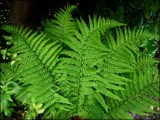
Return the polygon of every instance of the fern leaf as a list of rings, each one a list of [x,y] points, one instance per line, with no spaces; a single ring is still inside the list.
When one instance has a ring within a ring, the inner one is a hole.
[[[39,103],[43,104],[43,105],[47,110],[48,104],[46,107],[45,106],[45,104],[49,102],[53,104],[61,104],[61,103],[66,104],[70,104],[70,102],[65,98],[64,98],[56,92],[57,92],[59,88],[54,84],[51,83],[56,79],[52,75],[53,70],[54,72],[54,67],[57,61],[57,59],[58,55],[61,50],[61,45],[57,44],[57,42],[51,42],[49,39],[45,38],[44,34],[33,33],[30,31],[19,29],[16,28],[11,26],[7,26],[6,29],[8,29],[12,32],[13,30],[14,34],[13,39],[17,38],[14,45],[10,50],[12,53],[14,50],[14,54],[17,54],[17,57],[14,59],[16,60],[14,64],[18,64],[19,66],[15,74],[18,74],[20,78],[20,83],[22,83],[22,88],[21,92],[17,95],[17,99],[21,100],[25,103],[29,104],[30,98],[37,98],[39,99],[35,99],[35,103]],[[21,47],[19,47],[20,45],[25,46],[23,52]],[[50,98],[56,98],[56,102],[53,100]],[[44,84],[46,87],[42,90]],[[50,57],[52,60],[51,62],[49,59]],[[46,91],[47,92],[49,93],[45,95]],[[44,97],[46,97],[46,100],[44,100]],[[16,48],[16,51],[13,49]],[[51,66],[53,67],[51,69],[50,65]]]
[[[159,80],[158,79],[157,74],[158,76],[158,71],[153,71],[155,72],[147,71],[151,69],[150,68],[146,69],[143,69],[143,71],[139,71],[138,74],[134,74],[134,83],[131,82],[129,86],[128,84],[126,87],[126,89],[129,89],[125,91],[117,91],[117,95],[118,94],[122,96],[120,97],[124,99],[124,102],[122,106],[120,105],[121,101],[118,105],[118,103],[111,103],[109,102],[114,102],[112,101],[108,102],[111,104],[114,106],[116,106],[112,104],[117,104],[118,106],[117,108],[115,108],[109,110],[109,114],[111,114],[111,115],[116,112],[116,109],[118,110],[117,112],[121,109],[127,112],[123,112],[123,115],[119,115],[119,118],[126,118],[123,116],[129,116],[125,119],[130,119],[130,116],[128,112],[130,112],[141,115],[147,115],[155,111],[151,110],[149,106],[158,106],[158,101],[154,100],[151,96],[153,96],[156,98],[157,98],[159,93],[158,88],[156,92],[155,90],[153,95],[147,93],[151,93],[154,91],[151,91],[149,92],[150,89],[154,89],[155,84],[157,84]],[[155,74],[154,79],[153,81],[153,73]],[[129,92],[129,91],[130,88],[132,92]],[[110,105],[109,108],[111,108]],[[145,66],[140,66],[143,67]],[[143,72],[146,71],[145,73]],[[143,60],[144,62],[144,59]]]
[[[61,41],[65,41],[68,37],[73,36],[73,34],[77,27],[76,22],[75,24],[73,17],[72,19],[72,14],[71,14],[76,7],[77,6],[72,5],[60,10],[60,11],[55,14],[55,18],[57,19],[53,20],[49,20],[47,21],[45,26],[45,30],[49,35],[50,36],[55,36],[52,38],[57,39]]]

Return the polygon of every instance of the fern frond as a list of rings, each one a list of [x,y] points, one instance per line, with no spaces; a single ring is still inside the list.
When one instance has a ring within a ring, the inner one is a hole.
[[[93,63],[95,67],[96,66],[95,62],[99,59],[100,59],[105,55],[109,54],[110,50],[105,47],[102,43],[100,37],[102,32],[103,34],[106,29],[122,25],[124,25],[115,21],[102,19],[100,18],[98,19],[94,18],[93,23],[93,25],[91,19],[89,26],[92,26],[91,29],[88,26],[83,20],[83,19],[77,21],[78,26],[80,31],[78,31],[78,30],[74,32],[75,36],[76,37],[70,37],[65,41],[63,41],[67,46],[71,48],[71,50],[65,50],[60,53],[66,57],[62,57],[61,60],[62,64],[56,68],[58,68],[58,73],[65,74],[66,78],[67,79],[59,79],[62,80],[57,82],[63,82],[62,87],[60,83],[59,84],[62,88],[66,87],[67,88],[61,90],[61,91],[65,96],[65,97],[69,98],[71,102],[74,106],[74,110],[72,110],[72,114],[80,116],[83,118],[93,117],[93,111],[91,112],[89,108],[90,107],[90,103],[92,103],[92,107],[96,107],[98,103],[99,104],[99,108],[97,109],[104,109],[106,113],[108,110],[108,108],[106,108],[107,104],[103,96],[100,95],[102,94],[102,95],[110,97],[114,99],[120,100],[120,98],[112,93],[113,92],[108,89],[120,90],[124,90],[123,87],[112,84],[111,82],[109,83],[103,78],[99,75],[101,69],[97,69],[93,67]],[[102,97],[98,99],[97,95]],[[103,103],[99,102],[103,100],[104,101]],[[96,94],[96,96],[92,96]],[[66,85],[69,84],[68,86]]]
[[[35,99],[35,103],[39,103],[44,105],[42,106],[46,109],[50,108],[51,105],[57,104],[57,105],[62,103],[65,104],[70,104],[70,102],[65,98],[57,93],[58,90],[59,92],[59,87],[55,84],[53,84],[55,79],[54,75],[52,74],[54,71],[54,67],[58,61],[58,55],[62,48],[61,45],[56,42],[51,42],[50,39],[45,38],[45,34],[42,33],[40,34],[34,32],[28,31],[25,29],[23,32],[22,28],[18,29],[17,27],[7,26],[3,29],[9,30],[13,35],[13,42],[14,44],[9,51],[14,54],[16,54],[19,56],[15,57],[15,65],[19,65],[16,71],[15,70],[15,74],[19,74],[18,78],[23,87],[19,94],[18,93],[17,98],[25,103],[29,104],[32,97],[33,98]],[[24,47],[19,47],[19,46],[23,46]],[[49,109],[49,111],[51,110],[53,109]],[[50,104],[47,103],[49,102]]]
[[[114,36],[114,33],[110,31],[109,30],[105,36],[106,43],[106,47],[107,47],[112,50],[110,53],[110,55],[107,55],[104,63],[110,63],[108,64],[104,64],[105,68],[108,70],[107,68],[110,68],[110,72],[111,71],[118,73],[115,71],[119,71],[120,74],[120,70],[121,70],[125,72],[125,70],[129,72],[134,72],[134,68],[135,68],[134,64],[139,61],[136,60],[139,52],[140,52],[140,47],[143,41],[144,42],[145,42],[149,36],[148,37],[149,32],[141,28],[137,29],[137,31],[135,31],[135,28],[132,32],[128,27],[128,29],[124,28],[124,32],[120,28],[116,30],[116,34]],[[150,33],[150,37],[156,37],[155,35]],[[151,59],[154,63],[155,62],[151,57]],[[119,70],[116,70],[116,68],[119,68]],[[114,68],[113,66],[114,64]]]
[[[124,26],[125,24],[118,22],[114,20],[107,19],[99,17],[98,19],[95,15],[93,18],[93,21],[89,16],[89,25],[90,31],[93,31],[99,29],[99,32],[100,30],[103,35],[104,33],[107,29],[108,29],[120,26]]]
[[[73,18],[72,17],[72,13],[75,8],[76,10],[76,6],[72,5],[73,6],[67,6],[66,8],[62,9],[61,9],[56,13],[55,14],[54,18],[55,17],[54,21],[53,19],[47,21],[45,27],[45,32],[49,34],[50,35],[48,36],[53,38],[53,40],[57,40],[64,41],[69,37],[74,35],[74,32],[77,28],[77,26]]]
[[[126,91],[116,91],[114,92],[122,98],[123,98],[121,102],[117,103],[116,103],[111,99],[108,101],[109,107],[110,108],[108,114],[107,113],[107,118],[111,119],[115,118],[124,119],[132,119],[131,113],[142,115],[147,115],[155,112],[149,107],[152,106],[159,106],[159,102],[155,99],[159,98],[159,89],[157,85],[155,84],[159,84],[158,71],[157,69],[153,69],[151,65],[147,64],[143,65],[139,66],[142,68],[137,68],[136,72],[131,74],[130,78],[133,79],[134,82],[129,83],[129,85],[126,85]],[[142,63],[148,60],[145,56],[141,61]],[[138,62],[137,65],[139,64]],[[153,64],[153,61],[152,62]],[[118,107],[115,107],[116,106]],[[115,113],[117,114],[114,114]],[[121,114],[122,113],[124,114]]]
[[[18,66],[19,65],[14,65],[13,63],[13,66],[11,62],[10,64],[5,63],[1,63],[1,74],[3,74],[5,81],[17,81],[17,77],[20,75],[18,74],[19,73],[15,74],[17,70]]]

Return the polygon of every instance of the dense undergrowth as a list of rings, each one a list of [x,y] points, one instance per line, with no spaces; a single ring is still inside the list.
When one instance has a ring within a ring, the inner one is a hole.
[[[10,33],[10,36],[4,36],[10,48],[0,51],[5,60],[9,58],[10,62],[4,63],[1,64],[1,116],[9,116],[13,115],[16,109],[20,107],[19,112],[21,115],[22,119],[34,119],[38,118],[55,119],[69,119],[73,118],[92,119],[132,119],[135,114],[143,116],[147,116],[157,112],[153,108],[159,108],[159,85],[158,62],[154,57],[155,53],[150,51],[149,40],[154,41],[158,40],[158,36],[149,32],[142,27],[136,27],[132,30],[124,24],[111,19],[94,16],[93,18],[89,17],[87,24],[82,18],[75,20],[72,16],[72,12],[75,8],[75,6],[66,7],[55,14],[54,19],[47,20],[43,31],[29,30],[26,28],[9,25],[7,25],[0,28]]]

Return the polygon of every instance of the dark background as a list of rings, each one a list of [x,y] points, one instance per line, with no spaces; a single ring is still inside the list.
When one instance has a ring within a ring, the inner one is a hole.
[[[4,15],[5,21],[2,16],[1,18],[0,16],[0,22],[2,26],[5,23],[9,23],[19,25],[21,25],[33,28],[42,25],[43,20],[47,18],[51,18],[52,17],[54,13],[58,11],[58,9],[62,8],[67,5],[77,5],[77,9],[74,13],[74,17],[78,17],[80,16],[87,21],[88,15],[92,15],[95,14],[110,18],[128,24],[130,27],[142,25],[144,26],[148,26],[152,29],[150,30],[155,30],[155,25],[156,27],[160,17],[159,8],[159,0],[0,0],[0,3],[3,3],[3,5],[0,4],[0,15]],[[7,9],[8,11],[5,10]]]

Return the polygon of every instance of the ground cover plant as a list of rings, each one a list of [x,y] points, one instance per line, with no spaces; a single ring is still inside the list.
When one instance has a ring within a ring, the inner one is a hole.
[[[77,7],[73,6],[69,6],[64,9],[62,9],[54,15],[54,19],[47,20],[43,31],[39,31],[29,30],[26,28],[9,25],[7,25],[0,28],[12,34],[9,36],[5,36],[7,43],[12,46],[4,52],[11,60],[11,62],[1,64],[1,80],[2,78],[1,88],[5,94],[10,93],[1,97],[2,101],[5,100],[9,103],[13,102],[12,98],[7,96],[11,96],[27,108],[23,118],[34,119],[41,113],[43,118],[52,119],[70,119],[75,117],[79,117],[83,119],[133,119],[132,114],[147,115],[156,112],[149,107],[158,107],[160,103],[156,100],[159,99],[159,78],[157,66],[157,61],[147,53],[141,49],[141,45],[145,43],[150,38],[157,39],[157,35],[150,33],[142,27],[135,28],[132,30],[122,23],[112,20],[95,16],[89,18],[87,24],[82,18],[78,19],[74,19],[72,16],[72,11]],[[9,105],[3,105],[5,109],[1,109],[1,114],[9,115],[12,113],[7,113],[6,110],[13,106]],[[9,87],[10,84],[13,85],[13,92],[5,92],[9,89],[2,89]]]

